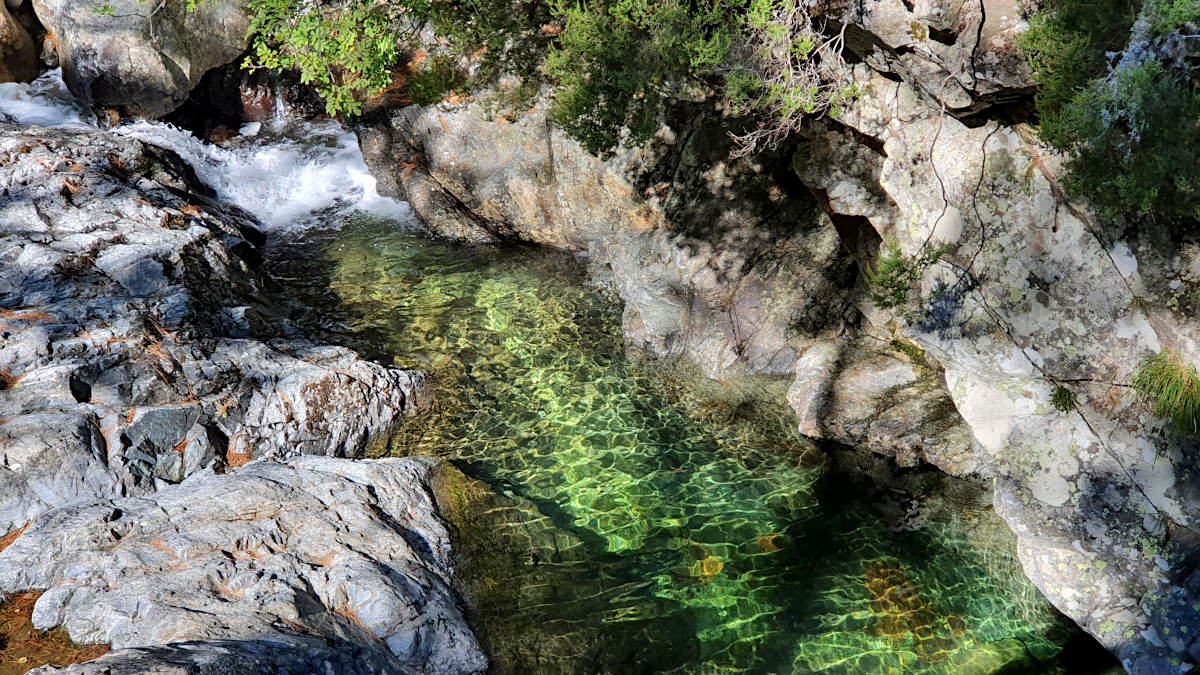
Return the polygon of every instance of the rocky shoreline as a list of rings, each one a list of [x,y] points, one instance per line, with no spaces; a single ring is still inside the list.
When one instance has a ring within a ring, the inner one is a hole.
[[[305,341],[273,302],[255,247],[264,240],[251,215],[213,200],[181,161],[168,151],[108,132],[4,126],[0,131],[0,223],[0,367],[4,385],[0,393],[0,530],[20,534],[0,552],[0,592],[44,591],[33,612],[39,630],[62,626],[79,643],[108,643],[116,650],[78,672],[172,672],[202,663],[241,668],[268,655],[285,672],[314,672],[333,662],[339,672],[480,672],[487,664],[463,619],[452,593],[448,536],[423,480],[429,464],[416,461],[355,462],[375,440],[428,404],[423,373],[375,366],[348,350]]]

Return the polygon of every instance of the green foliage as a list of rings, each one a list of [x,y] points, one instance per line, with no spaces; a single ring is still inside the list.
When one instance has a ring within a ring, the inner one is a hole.
[[[104,16],[115,16],[115,7],[110,4],[103,4],[95,8],[94,11],[97,15]],[[189,9],[191,9],[192,5],[189,5]]]
[[[583,143],[592,153],[603,154],[618,144],[622,128],[627,126],[632,142],[645,141],[656,128],[655,118],[674,88],[689,78],[711,75],[724,59],[729,46],[734,14],[741,0],[658,0],[553,0],[550,11],[565,19],[565,26],[546,58],[543,71],[559,85],[553,119]]]
[[[552,36],[541,29],[553,20],[547,5],[539,0],[435,0],[429,4],[429,18],[437,35],[447,41],[451,54],[471,55],[474,69],[473,80],[476,85],[487,84],[501,74],[513,74],[522,78],[525,97],[531,99],[543,78],[540,69]]]
[[[1195,0],[1147,0],[1141,6],[1130,0],[1054,0],[1030,20],[1031,27],[1018,44],[1032,66],[1040,87],[1036,99],[1043,139],[1071,156],[1066,186],[1071,193],[1090,197],[1110,217],[1125,211],[1196,216],[1200,185],[1200,98],[1185,69],[1176,68],[1162,37],[1200,18],[1200,3]],[[1131,39],[1130,30],[1140,16],[1143,28]]]
[[[254,36],[253,55],[245,64],[250,68],[295,70],[303,83],[313,86],[324,99],[329,115],[356,114],[361,112],[361,100],[381,93],[393,80],[392,70],[399,56],[401,37],[398,31],[405,13],[423,14],[428,8],[424,0],[406,0],[402,3],[370,0],[345,0],[327,4],[306,2],[302,0],[250,0],[248,6],[252,18],[249,31]]]
[[[928,268],[938,263],[946,252],[944,248],[926,248],[915,258],[905,255],[895,242],[882,251],[879,263],[875,270],[867,270],[865,277],[870,289],[870,297],[875,305],[884,309],[904,309],[909,303],[913,289],[920,281]]]
[[[1133,380],[1133,385],[1144,400],[1150,404],[1155,416],[1171,421],[1179,430],[1190,433],[1200,432],[1200,378],[1194,365],[1185,365],[1180,356],[1170,350],[1165,349],[1160,353],[1145,360],[1140,366]]]
[[[1087,195],[1110,214],[1131,210],[1182,215],[1197,215],[1196,199],[1200,181],[1200,99],[1189,84],[1170,72],[1161,61],[1147,60],[1139,64],[1119,68],[1108,78],[1096,82],[1079,92],[1060,117],[1059,135],[1077,155],[1067,164],[1071,172],[1065,184],[1073,193]]]
[[[890,344],[896,350],[908,356],[914,363],[921,364],[926,364],[925,351],[916,345],[896,339],[893,339]]]
[[[727,106],[734,112],[758,118],[758,128],[738,136],[739,148],[736,155],[749,154],[762,145],[774,146],[800,127],[804,119],[827,112],[837,117],[841,104],[860,93],[844,83],[844,69],[840,68],[842,44],[840,34],[828,35],[809,13],[808,5],[800,0],[749,0],[743,24],[728,61],[725,85]]]
[[[432,105],[442,100],[447,93],[463,83],[453,62],[447,57],[436,57],[429,60],[420,68],[410,74],[406,83],[406,89],[409,99],[415,104],[423,106]]]
[[[829,79],[821,64],[836,53],[798,0],[249,0],[254,53],[246,67],[293,70],[325,99],[330,115],[359,114],[363,100],[379,93],[395,81],[394,69],[402,52],[417,47],[414,34],[401,32],[431,23],[441,41],[426,64],[408,77],[407,90],[412,101],[427,105],[440,100],[447,91],[468,84],[454,66],[464,55],[472,63],[472,87],[484,86],[500,72],[518,74],[523,84],[512,93],[514,106],[533,97],[544,82],[556,86],[552,119],[596,155],[608,153],[625,137],[632,145],[647,140],[658,126],[657,117],[682,90],[699,86],[725,92],[730,110],[761,119],[759,131],[740,140],[747,153],[763,139],[773,143],[795,130],[802,118],[834,109],[857,92]],[[205,0],[187,0],[189,10]]]
[[[1053,391],[1051,397],[1051,402],[1055,409],[1062,413],[1070,412],[1077,404],[1077,395],[1069,389],[1061,385],[1057,385]]]
[[[1074,138],[1063,132],[1061,118],[1080,89],[1106,74],[1109,61],[1107,54],[1121,50],[1128,39],[1130,30],[1138,12],[1135,0],[1051,0],[1030,19],[1030,29],[1019,38],[1018,46],[1031,65],[1039,85],[1036,100],[1043,138],[1058,147],[1070,146]]]
[[[1155,36],[1164,35],[1200,19],[1200,0],[1146,0],[1142,15],[1150,25],[1150,35]]]

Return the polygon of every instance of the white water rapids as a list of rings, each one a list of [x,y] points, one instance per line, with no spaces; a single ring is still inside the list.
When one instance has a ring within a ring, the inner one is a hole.
[[[412,220],[406,204],[378,195],[375,178],[371,177],[354,134],[335,122],[307,122],[294,119],[244,125],[241,136],[228,148],[204,143],[187,132],[160,122],[139,121],[117,127],[113,132],[174,151],[193,167],[200,179],[215,191],[221,199],[240,206],[255,215],[268,230],[300,227],[336,221],[320,216],[359,210],[408,223]],[[86,129],[97,129],[95,115],[73,99],[63,83],[60,70],[47,72],[31,84],[0,84],[0,112],[6,121],[29,125]]]

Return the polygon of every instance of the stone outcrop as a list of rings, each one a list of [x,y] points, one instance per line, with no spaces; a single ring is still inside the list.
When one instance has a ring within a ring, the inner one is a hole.
[[[450,541],[425,480],[435,462],[421,459],[351,460],[303,456],[283,463],[256,462],[221,476],[206,472],[146,497],[80,502],[44,514],[0,556],[0,592],[43,591],[34,608],[33,623],[38,629],[64,628],[77,643],[110,643],[114,651],[96,661],[64,670],[68,673],[114,673],[255,672],[422,673],[452,675],[484,672],[488,663],[461,615],[451,588]]]
[[[830,2],[826,14],[837,22],[833,29],[844,28],[845,46],[876,71],[903,80],[953,115],[968,115],[998,104],[1011,102],[1035,91],[1032,73],[1017,49],[1017,38],[1027,27],[1025,6],[1016,0],[868,0],[859,3]]]
[[[38,75],[38,51],[28,30],[13,17],[6,6],[0,6],[0,82],[30,82]]]
[[[396,370],[363,361],[347,349],[317,345],[301,338],[268,300],[269,282],[254,268],[260,236],[250,216],[211,200],[178,159],[164,150],[109,133],[0,127],[0,424],[0,533],[13,531],[48,509],[76,501],[146,494],[199,472],[231,468],[258,458],[281,459],[300,454],[360,456],[372,440],[421,407],[426,396],[421,373]]]
[[[866,93],[836,125],[814,130],[811,148],[796,161],[799,172],[836,214],[867,219],[881,237],[914,256],[925,245],[949,247],[943,262],[926,271],[919,303],[902,316],[877,315],[933,355],[944,370],[949,392],[976,440],[977,472],[995,478],[995,506],[1017,534],[1024,569],[1053,603],[1122,657],[1131,672],[1160,672],[1196,661],[1200,579],[1192,573],[1198,540],[1195,444],[1146,412],[1128,384],[1142,358],[1167,346],[1195,362],[1200,326],[1172,306],[1195,289],[1196,242],[1150,225],[1126,229],[1110,226],[1085,205],[1063,196],[1059,158],[1037,142],[1034,129],[991,123],[971,128],[940,112],[940,105],[904,82],[896,83],[861,65],[854,76]],[[1060,386],[1074,393],[1078,402],[1062,412],[1050,400]],[[830,171],[830,158],[857,158]]]
[[[189,11],[185,0],[146,2],[142,0],[110,0],[102,5],[74,0],[32,0],[35,11],[46,28],[69,90],[84,102],[99,107],[119,109],[126,114],[157,118],[179,107],[210,69],[230,63],[246,51],[249,21],[245,0],[204,0]]]
[[[795,380],[788,394],[788,401],[796,412],[801,433],[811,438],[829,439],[891,457],[901,467],[916,466],[923,462],[931,464],[954,476],[963,476],[975,472],[977,465],[970,429],[961,418],[945,391],[943,379],[927,362],[920,352],[897,343],[890,349],[880,349],[879,338],[863,336],[856,340],[837,339],[817,344],[805,350],[795,365]]]

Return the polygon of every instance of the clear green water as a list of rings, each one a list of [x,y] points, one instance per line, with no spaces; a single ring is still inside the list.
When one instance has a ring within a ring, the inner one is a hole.
[[[879,495],[827,468],[826,454],[795,434],[795,418],[782,401],[788,382],[766,379],[714,383],[673,370],[631,364],[621,340],[619,304],[588,282],[582,268],[562,253],[527,249],[465,249],[435,243],[386,223],[361,221],[317,237],[306,254],[277,256],[293,290],[322,317],[326,328],[376,358],[436,372],[439,402],[434,413],[403,430],[390,445],[391,453],[443,455],[491,490],[463,489],[460,542],[473,625],[490,652],[496,673],[953,673],[1094,672],[1084,657],[1058,658],[1064,646],[1079,637],[1020,574],[1009,534],[976,491],[924,474],[910,478],[933,515],[922,530],[895,532],[874,504]]]

